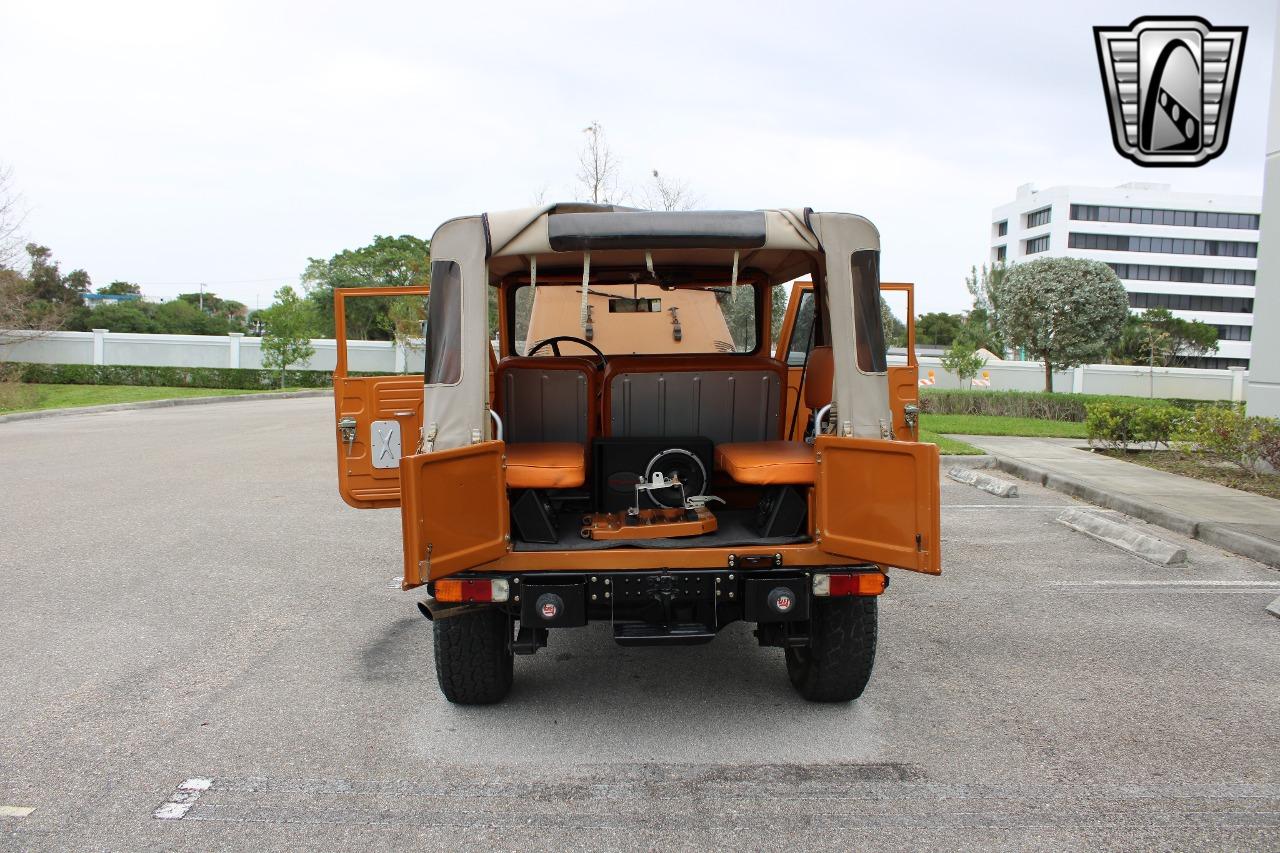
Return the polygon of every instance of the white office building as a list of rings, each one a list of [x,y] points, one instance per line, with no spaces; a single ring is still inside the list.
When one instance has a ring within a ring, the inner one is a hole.
[[[1149,308],[1166,308],[1179,318],[1204,322],[1219,329],[1219,351],[1198,361],[1194,366],[1216,368],[1248,366],[1251,350],[1261,197],[1172,192],[1168,184],[1134,183],[1111,188],[1060,186],[1037,191],[1029,183],[1018,188],[1015,200],[995,208],[992,213],[990,261],[1014,262],[1048,256],[1080,257],[1106,262],[1116,271],[1129,293],[1130,307],[1136,313]]]

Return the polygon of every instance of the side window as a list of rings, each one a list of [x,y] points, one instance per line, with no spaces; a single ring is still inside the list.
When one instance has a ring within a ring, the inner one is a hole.
[[[801,292],[799,305],[797,310],[786,359],[788,366],[800,366],[805,363],[806,355],[812,347],[814,342],[815,298],[813,289],[809,289]]]
[[[461,271],[458,263],[451,261],[433,261],[431,265],[431,291],[428,298],[427,319],[424,332],[424,353],[425,357],[424,376],[426,385],[456,385],[461,379],[461,337],[462,315]]]
[[[881,373],[887,370],[886,346],[884,340],[879,283],[878,250],[862,250],[852,254],[851,263],[853,291],[856,356],[859,370],[866,373]]]

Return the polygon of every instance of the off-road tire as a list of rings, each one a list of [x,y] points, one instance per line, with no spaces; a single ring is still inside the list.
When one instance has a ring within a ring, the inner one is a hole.
[[[877,597],[855,597],[813,600],[810,624],[811,645],[786,650],[786,663],[791,682],[800,694],[809,701],[828,702],[846,702],[858,698],[864,690],[870,677],[874,663],[877,635]]]
[[[489,704],[501,701],[509,692],[513,679],[513,656],[510,646],[513,628],[511,617],[495,608],[489,608],[433,620],[434,655],[437,678],[441,692],[450,702],[468,705]]]

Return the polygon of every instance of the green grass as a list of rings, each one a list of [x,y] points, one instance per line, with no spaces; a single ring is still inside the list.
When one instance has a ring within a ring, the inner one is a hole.
[[[234,389],[216,389],[181,387],[22,384],[13,383],[0,388],[0,413],[16,412],[181,398],[239,395],[259,392]]]
[[[922,442],[938,444],[940,453],[946,455],[982,455],[984,451],[965,443],[921,428],[918,439]]]
[[[986,415],[922,414],[921,419],[921,428],[934,433],[951,434],[1078,438],[1086,438],[1084,423]]]

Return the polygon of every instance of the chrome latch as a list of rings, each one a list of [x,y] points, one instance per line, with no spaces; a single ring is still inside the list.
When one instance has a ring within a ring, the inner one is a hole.
[[[343,442],[347,445],[348,453],[352,450],[356,436],[357,420],[351,416],[345,416],[339,419],[337,426]]]
[[[904,420],[906,424],[913,431],[916,427],[920,410],[918,405],[914,403],[907,403],[904,408]]]

